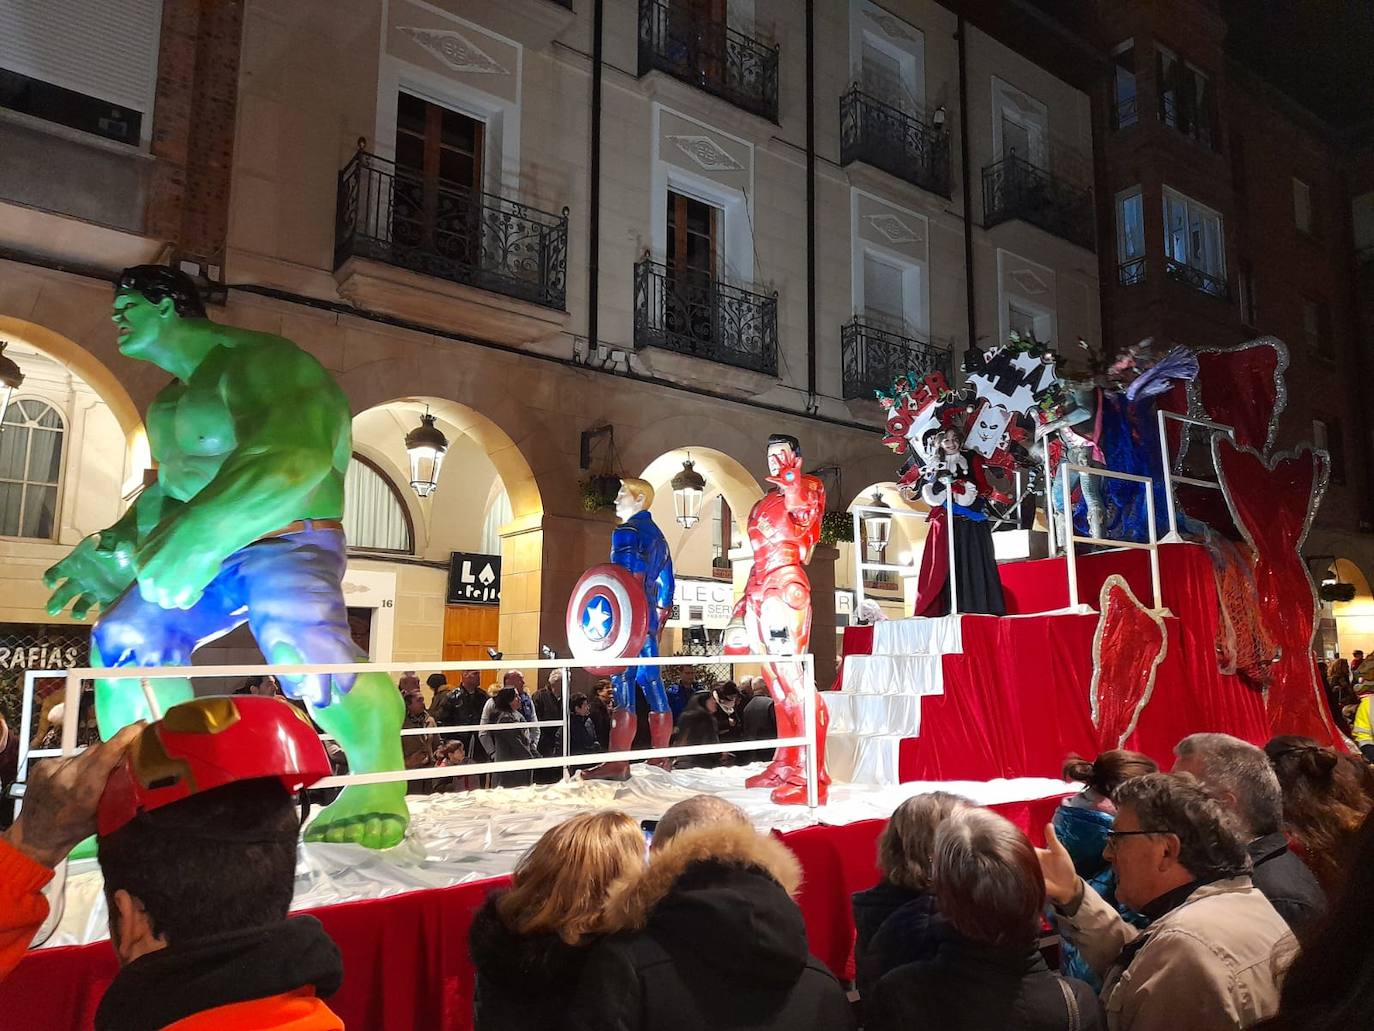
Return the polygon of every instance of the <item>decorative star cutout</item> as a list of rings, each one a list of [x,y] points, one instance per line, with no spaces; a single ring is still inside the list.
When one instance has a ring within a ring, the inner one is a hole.
[[[597,596],[593,601],[589,602],[584,613],[583,623],[585,631],[590,639],[597,641],[604,639],[607,635],[611,613],[605,599]]]

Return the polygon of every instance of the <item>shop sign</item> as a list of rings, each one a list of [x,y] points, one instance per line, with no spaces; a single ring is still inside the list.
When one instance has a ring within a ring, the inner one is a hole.
[[[837,626],[846,626],[852,622],[855,606],[855,596],[852,591],[844,590],[835,590],[835,613]]]
[[[704,627],[708,629],[723,629],[729,624],[734,606],[733,585],[728,582],[711,579],[680,578],[675,579],[674,604],[665,625],[680,627]]]
[[[90,633],[90,626],[64,624],[0,623],[0,672],[66,669],[85,666],[88,662]]]
[[[451,556],[447,593],[447,603],[455,604],[500,605],[501,566],[502,562],[500,555],[453,552]]]

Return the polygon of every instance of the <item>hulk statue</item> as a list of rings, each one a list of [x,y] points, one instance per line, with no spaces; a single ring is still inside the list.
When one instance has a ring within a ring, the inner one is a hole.
[[[352,663],[366,659],[351,638],[341,583],[347,561],[342,515],[345,473],[351,456],[351,419],[346,397],[322,366],[288,339],[209,322],[193,281],[177,270],[160,266],[137,266],[122,272],[112,305],[121,353],[153,364],[174,376],[148,409],[147,430],[158,477],[112,527],[88,537],[44,575],[52,592],[47,611],[57,616],[68,604],[79,620],[97,605],[102,611],[92,630],[93,667],[187,666],[197,648],[246,623],[270,664]],[[354,773],[401,770],[403,701],[386,673],[279,677],[286,693],[305,702],[315,722],[342,745]],[[408,820],[404,782],[349,786],[309,825],[306,839],[389,847],[403,839]],[[100,732],[106,740],[125,725],[151,716],[138,679],[96,680],[95,700]],[[194,696],[188,679],[150,679],[162,710]]]

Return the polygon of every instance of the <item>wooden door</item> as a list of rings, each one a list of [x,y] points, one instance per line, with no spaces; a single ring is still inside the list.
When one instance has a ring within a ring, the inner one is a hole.
[[[396,138],[396,178],[393,206],[393,240],[468,264],[475,264],[480,246],[480,203],[484,149],[484,123],[403,92],[398,95]]]
[[[444,661],[485,660],[489,658],[486,649],[497,646],[499,630],[499,607],[494,605],[446,605],[444,624],[443,655]]]

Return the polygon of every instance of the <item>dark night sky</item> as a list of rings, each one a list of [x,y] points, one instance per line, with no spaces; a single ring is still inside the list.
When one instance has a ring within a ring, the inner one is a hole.
[[[1374,0],[1222,0],[1228,24],[1228,47],[1235,57],[1335,127],[1347,129],[1374,120]]]

